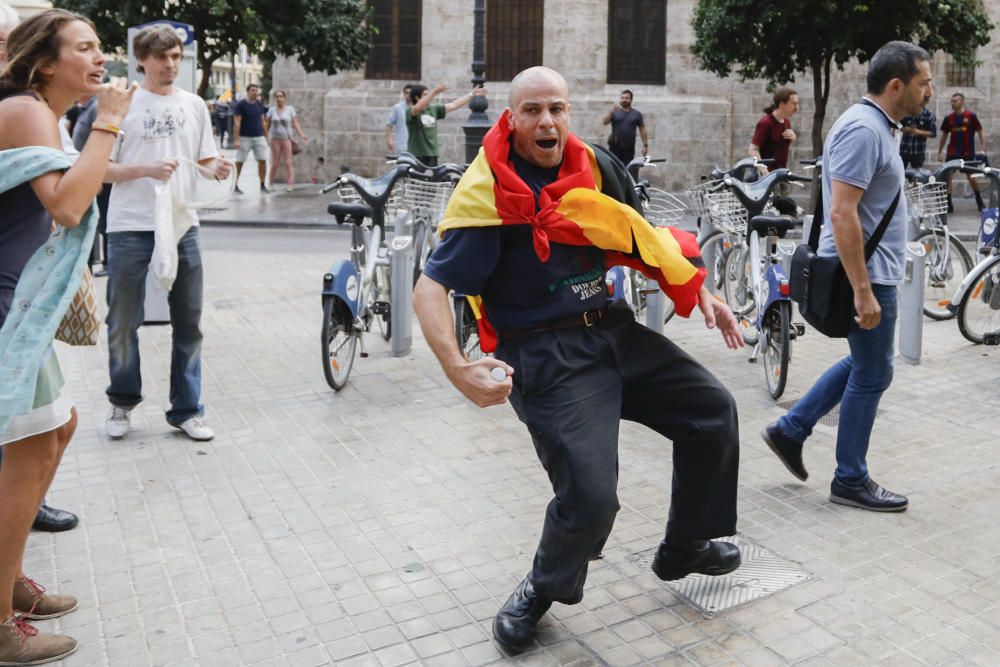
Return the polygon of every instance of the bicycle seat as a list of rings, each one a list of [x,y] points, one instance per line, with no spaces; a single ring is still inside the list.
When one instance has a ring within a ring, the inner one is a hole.
[[[344,224],[345,218],[350,220],[354,224],[361,224],[364,219],[372,216],[372,209],[368,204],[353,202],[336,202],[328,204],[327,211],[330,215],[335,216],[338,224]]]
[[[759,235],[764,236],[772,233],[776,235],[780,238],[784,237],[788,231],[795,228],[797,221],[793,218],[788,216],[774,215],[759,215],[753,217],[750,221],[747,228],[748,236],[751,231],[757,231]]]
[[[431,182],[441,182],[449,180],[456,180],[460,178],[464,172],[462,168],[453,164],[446,163],[433,167],[418,167],[414,164],[409,171],[408,176],[421,180]]]
[[[407,168],[395,167],[389,171],[374,179],[369,179],[350,173],[341,174],[340,178],[343,182],[354,187],[358,194],[372,209],[381,211],[390,197],[394,184],[407,173]]]

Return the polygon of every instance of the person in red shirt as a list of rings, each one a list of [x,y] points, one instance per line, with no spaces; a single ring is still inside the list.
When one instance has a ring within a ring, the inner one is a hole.
[[[788,86],[781,86],[774,92],[772,104],[763,109],[763,115],[757,123],[754,134],[748,149],[748,154],[759,159],[769,159],[774,161],[772,168],[786,168],[791,143],[796,139],[796,133],[791,129],[790,118],[797,112],[799,100],[796,91]],[[797,207],[794,201],[788,197],[789,190],[787,182],[778,186],[774,205],[781,214],[795,214]],[[758,165],[759,174],[764,177],[769,171],[769,166]]]
[[[796,134],[791,128],[790,119],[798,109],[799,99],[795,89],[783,85],[774,92],[772,104],[763,109],[763,115],[758,122],[748,150],[749,155],[761,159],[774,159],[774,168],[786,168],[790,146],[796,138]],[[761,165],[762,175],[768,173],[768,168]]]
[[[970,160],[976,160],[975,134],[979,133],[980,153],[986,154],[986,143],[983,129],[977,115],[972,111],[965,108],[965,99],[963,93],[954,93],[951,98],[952,113],[945,117],[941,127],[942,133],[939,146],[938,159],[942,160],[947,141],[947,160],[959,159]],[[967,174],[968,179],[974,193],[979,209],[983,210],[983,202],[978,188],[975,181]],[[951,194],[952,190],[951,179],[953,172],[948,174],[948,211],[952,212]]]

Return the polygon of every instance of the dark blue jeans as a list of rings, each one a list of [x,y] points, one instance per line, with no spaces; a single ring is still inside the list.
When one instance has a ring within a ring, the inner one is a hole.
[[[143,323],[146,276],[154,245],[154,232],[115,232],[108,235],[108,327],[110,382],[106,392],[111,404],[131,409],[142,401],[138,327]],[[203,296],[203,273],[198,226],[190,229],[178,243],[178,272],[168,298],[171,323],[173,329],[170,383],[170,409],[166,415],[168,423],[177,426],[192,417],[203,415],[204,409],[200,403],[201,379],[200,359],[202,336],[200,325]]]
[[[801,444],[809,437],[817,421],[840,403],[840,411],[836,449],[837,468],[834,475],[842,483],[858,486],[868,480],[868,470],[866,460],[871,431],[882,394],[890,385],[893,375],[894,340],[897,315],[897,287],[875,284],[872,290],[882,309],[881,320],[878,326],[870,330],[861,329],[855,322],[848,336],[850,354],[826,371],[801,400],[784,416],[778,420],[778,428],[790,438]]]

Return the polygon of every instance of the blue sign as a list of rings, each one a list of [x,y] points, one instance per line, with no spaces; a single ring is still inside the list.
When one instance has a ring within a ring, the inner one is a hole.
[[[176,22],[165,19],[161,19],[142,24],[134,27],[138,29],[144,28],[156,25],[169,25],[176,31],[184,46],[190,46],[195,40],[195,31],[193,25]]]

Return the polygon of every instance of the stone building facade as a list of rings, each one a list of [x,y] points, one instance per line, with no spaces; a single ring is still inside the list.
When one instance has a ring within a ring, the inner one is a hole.
[[[609,0],[544,0],[544,43],[541,63],[560,71],[569,82],[574,132],[591,142],[604,143],[608,133],[600,121],[624,87],[634,91],[635,107],[643,112],[650,137],[650,154],[668,159],[666,166],[644,173],[656,184],[676,192],[692,185],[715,164],[727,165],[744,156],[755,124],[771,98],[764,82],[722,79],[699,69],[690,49],[694,36],[691,21],[697,0],[666,0],[666,72],[664,85],[608,83]],[[296,62],[280,58],[273,70],[274,87],[287,90],[290,102],[298,109],[305,133],[319,139],[299,157],[301,173],[322,180],[336,175],[339,165],[348,164],[353,171],[373,175],[385,169],[385,121],[405,81],[366,79],[364,69],[331,75],[305,73]],[[421,82],[430,87],[443,81],[451,88],[441,99],[448,101],[470,89],[473,21],[472,0],[422,0]],[[973,85],[947,85],[948,55],[934,53],[935,95],[930,107],[940,119],[950,111],[948,98],[955,90],[965,93],[968,107],[980,114],[990,151],[1000,147],[1000,59],[1000,30],[994,30],[991,43],[979,50]],[[828,128],[840,113],[864,93],[864,68],[850,63],[843,72],[834,71],[825,124]],[[799,138],[793,148],[792,160],[811,156],[812,80],[804,75],[792,83],[800,95],[801,109],[792,121]],[[463,126],[469,111],[460,109],[439,123],[440,156],[443,161],[464,161]],[[506,81],[487,81],[489,115],[494,120],[504,108],[509,87]],[[984,0],[995,24],[1000,24],[1000,0]],[[936,139],[930,157],[935,160]]]

